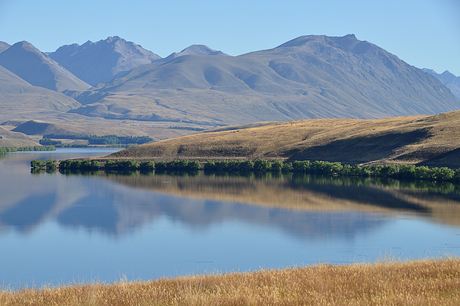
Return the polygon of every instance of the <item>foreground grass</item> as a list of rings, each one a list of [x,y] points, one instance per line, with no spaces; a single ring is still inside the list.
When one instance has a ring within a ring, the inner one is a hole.
[[[0,305],[460,305],[460,257],[432,260],[423,260],[408,262],[379,262],[371,265],[363,264],[346,265],[342,266],[322,265],[244,273],[232,273],[220,275],[208,275],[163,279],[145,282],[123,282],[112,284],[82,284],[52,288],[26,289],[11,292],[6,290],[0,291]]]

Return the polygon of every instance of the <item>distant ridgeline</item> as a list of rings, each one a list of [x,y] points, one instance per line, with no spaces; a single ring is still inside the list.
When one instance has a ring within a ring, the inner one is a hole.
[[[44,145],[40,146],[36,146],[20,147],[0,147],[0,155],[4,155],[10,152],[27,151],[54,151],[56,150],[55,146],[51,145]]]
[[[153,139],[147,136],[126,136],[108,135],[104,136],[88,135],[81,135],[59,134],[48,134],[44,135],[42,140],[40,140],[40,144],[45,145],[53,145],[57,147],[76,147],[95,146],[93,145],[102,146],[118,146],[125,147],[138,145],[146,143],[152,141]],[[76,144],[62,144],[62,142],[54,139],[61,139],[84,140],[88,140],[88,145]]]

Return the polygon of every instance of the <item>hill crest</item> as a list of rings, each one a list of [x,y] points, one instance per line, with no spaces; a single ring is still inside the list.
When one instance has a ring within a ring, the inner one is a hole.
[[[401,117],[374,120],[352,119],[318,119],[279,123],[249,128],[236,129],[234,127],[226,131],[196,134],[142,145],[126,149],[107,156],[109,158],[131,158],[169,161],[175,159],[188,159],[204,161],[224,159],[233,160],[237,159],[301,160],[322,160],[352,164],[361,163],[369,164],[376,163],[410,163],[456,167],[460,167],[460,134],[456,128],[460,123],[460,110],[431,116],[425,115]]]

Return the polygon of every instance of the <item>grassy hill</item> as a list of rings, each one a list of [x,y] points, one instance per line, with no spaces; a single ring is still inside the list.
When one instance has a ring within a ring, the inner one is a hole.
[[[374,120],[350,119],[318,119],[279,123],[250,128],[234,129],[217,132],[196,134],[139,146],[123,150],[108,156],[110,158],[130,158],[160,160],[187,159],[204,161],[210,159],[249,159],[254,160],[263,158],[274,160],[315,160],[338,161],[345,163],[410,163],[456,167],[460,166],[460,132],[458,128],[460,121],[460,111],[434,115],[408,116]]]

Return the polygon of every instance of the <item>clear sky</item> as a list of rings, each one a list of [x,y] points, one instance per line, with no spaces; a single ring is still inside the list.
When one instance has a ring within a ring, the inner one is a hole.
[[[12,44],[25,39],[44,52],[55,51],[59,46],[75,43],[82,44],[89,40],[94,42],[112,36],[118,36],[135,43],[163,57],[194,44],[203,44],[231,55],[238,55],[253,51],[272,48],[301,35],[317,35],[340,36],[353,33],[359,40],[366,40],[383,48],[410,64],[420,68],[430,68],[441,74],[446,69],[460,77],[460,0],[321,0],[230,0],[175,0],[166,1],[134,0],[127,1],[91,0],[70,1],[66,0],[0,0],[0,40]]]

